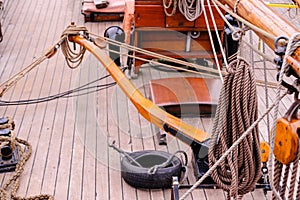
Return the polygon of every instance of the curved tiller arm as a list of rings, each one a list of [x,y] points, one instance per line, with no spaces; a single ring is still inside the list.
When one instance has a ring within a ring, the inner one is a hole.
[[[193,147],[198,146],[198,148],[201,148],[201,152],[208,152],[208,147],[207,140],[209,139],[209,135],[205,132],[184,122],[178,118],[168,113],[156,105],[151,101],[143,96],[135,86],[131,82],[119,68],[102,49],[97,46],[92,42],[79,35],[69,35],[69,41],[74,42],[82,46],[93,54],[100,62],[106,69],[107,71],[112,77],[130,100],[135,106],[140,114],[147,120],[159,128],[171,134],[189,145]]]

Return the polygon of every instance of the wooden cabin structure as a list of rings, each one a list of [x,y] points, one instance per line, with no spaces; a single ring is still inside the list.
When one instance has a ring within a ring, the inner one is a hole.
[[[213,60],[214,57],[209,37],[205,20],[203,15],[198,18],[194,21],[189,21],[177,10],[173,16],[168,16],[164,11],[162,1],[158,0],[136,0],[134,8],[134,28],[133,45],[153,52],[172,57],[182,59],[187,59],[196,61],[198,59],[209,59]],[[224,22],[213,6],[213,12],[218,31],[221,36],[223,36],[224,26]],[[140,67],[144,62],[140,60],[135,60],[135,73],[137,73]],[[222,63],[222,58],[219,45],[215,46],[220,65]],[[210,28],[214,31],[210,13],[208,19],[209,17]],[[146,55],[141,55],[137,54],[136,56],[149,59],[150,57]],[[215,33],[213,33],[213,40],[215,40],[215,44],[218,44]],[[206,4],[205,8],[208,14],[209,12]],[[172,8],[168,8],[168,12],[170,13]]]

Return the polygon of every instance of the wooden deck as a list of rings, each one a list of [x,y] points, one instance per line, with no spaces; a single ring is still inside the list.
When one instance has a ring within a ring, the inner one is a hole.
[[[134,151],[146,149],[153,149],[167,151],[172,153],[179,149],[185,150],[191,154],[189,146],[170,136],[167,137],[168,146],[158,146],[157,130],[147,121],[139,115],[134,107],[118,87],[114,87],[85,95],[68,98],[60,98],[52,101],[35,104],[7,106],[0,106],[0,116],[10,116],[15,119],[17,136],[31,142],[33,149],[33,154],[26,164],[18,194],[22,196],[28,196],[43,193],[54,195],[55,199],[63,200],[67,199],[74,200],[81,199],[118,200],[122,199],[127,200],[137,199],[142,200],[150,200],[171,199],[171,193],[170,189],[158,190],[142,190],[131,187],[121,179],[120,168],[120,155],[108,147],[108,143],[115,141],[118,146],[127,151]],[[39,0],[34,1],[6,0],[4,9],[3,30],[4,37],[0,47],[0,83],[29,64],[57,41],[64,30],[71,22],[87,26],[90,32],[102,35],[106,27],[113,25],[120,25],[120,22],[84,23],[84,17],[80,13],[81,1]],[[45,97],[69,90],[101,77],[107,74],[90,54],[86,54],[83,64],[78,69],[72,70],[67,67],[63,56],[60,51],[56,56],[46,61],[24,78],[0,100],[17,101]],[[184,73],[159,71],[145,66],[140,68],[139,78],[132,81],[147,98],[150,94],[148,84],[150,79],[183,76],[189,75]],[[209,189],[197,189],[186,199],[225,199],[224,191]],[[212,118],[185,118],[190,123],[209,132]],[[256,190],[243,198],[246,199],[269,199],[270,195],[265,196],[262,190]],[[265,92],[262,87],[258,87],[260,115],[265,111]],[[285,98],[280,106],[281,116],[292,102],[291,98]],[[265,119],[260,125],[260,131],[263,139],[267,139],[268,132]],[[191,163],[189,163],[190,172],[187,184],[192,184],[196,181],[193,175]],[[275,90],[268,90],[269,104],[275,100]],[[12,173],[0,174],[0,179],[2,186]],[[275,70],[268,70],[267,74],[270,81],[274,81]],[[106,84],[112,82],[111,77],[97,82],[96,84]],[[255,74],[260,80],[263,76],[263,70],[257,69]],[[263,67],[259,57],[255,56],[256,66]],[[267,68],[275,68],[269,62]],[[179,192],[183,194],[185,190]]]

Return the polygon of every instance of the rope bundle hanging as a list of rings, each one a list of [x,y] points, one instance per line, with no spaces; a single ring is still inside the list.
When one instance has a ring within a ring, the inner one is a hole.
[[[83,59],[86,49],[81,46],[78,48],[80,48],[77,52],[74,43],[74,51],[72,48],[68,40],[68,36],[71,35],[76,35],[81,32],[85,33],[87,32],[87,28],[85,27],[78,27],[72,24],[73,25],[68,26],[61,36],[61,38],[65,38],[64,39],[61,45],[61,49],[65,57],[67,65],[71,68],[74,69],[78,67],[81,63]]]
[[[190,21],[194,21],[201,15],[203,10],[202,11],[202,3],[200,2],[204,0],[178,0],[178,7],[180,11],[185,17],[186,19]]]
[[[177,4],[177,0],[169,0],[168,4],[167,1],[168,0],[163,0],[164,11],[167,17],[168,15],[169,17],[174,15],[176,12]],[[173,3],[173,7],[171,13],[168,12],[168,9],[171,8],[171,7]]]
[[[229,64],[228,72],[224,77],[224,83],[221,92],[216,115],[212,132],[211,143],[209,151],[209,164],[211,168],[217,161],[232,145],[254,122],[257,118],[258,114],[257,107],[257,99],[254,75],[247,62],[241,58]],[[227,200],[232,197],[236,199],[249,192],[254,189],[256,182],[260,178],[261,162],[258,130],[257,125],[250,134],[235,148],[211,174],[212,178],[219,186],[221,188],[228,192]]]

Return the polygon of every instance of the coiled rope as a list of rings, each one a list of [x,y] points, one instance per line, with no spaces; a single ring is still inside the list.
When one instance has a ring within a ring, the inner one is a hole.
[[[167,0],[163,0],[163,3],[164,11],[167,17],[168,15],[169,17],[174,15],[176,12],[177,4],[177,0],[169,0],[169,2],[167,5]],[[171,13],[168,12],[168,9],[171,8],[171,7],[173,3],[173,7]]]
[[[246,61],[240,58],[229,64],[228,69],[229,73],[224,78],[224,85],[221,92],[213,128],[212,132],[211,143],[208,156],[209,156],[209,163],[210,167],[214,165],[219,158],[231,147],[234,142],[238,140],[241,136],[254,122],[257,118],[258,114],[257,107],[257,99],[255,82],[253,73]],[[257,181],[260,177],[261,164],[259,140],[258,127],[256,126],[248,136],[233,150],[230,153],[211,174],[213,180],[217,183],[219,187],[228,192],[228,200],[231,197],[237,198],[253,190]]]
[[[6,129],[13,130],[15,126],[15,124],[12,118],[11,117],[7,117],[7,123],[1,124],[0,127],[0,131],[2,129]]]
[[[205,1],[203,0],[179,0],[178,5],[179,10],[185,17],[188,21],[194,21],[201,15],[203,10],[201,1]]]
[[[12,149],[17,148],[19,151],[20,155],[20,159],[17,164],[16,167],[14,175],[5,183],[3,185],[1,189],[0,187],[0,199],[3,200],[44,200],[48,199],[49,200],[53,200],[53,196],[51,195],[46,194],[42,194],[25,198],[17,196],[16,194],[19,188],[20,184],[20,179],[23,172],[26,161],[28,160],[31,155],[32,151],[32,148],[30,144],[26,141],[15,136],[15,135],[14,131],[11,131],[11,135],[9,136],[1,136],[0,139],[0,143],[5,145],[10,144],[11,148]]]
[[[65,57],[66,62],[68,66],[72,69],[74,69],[78,67],[81,63],[83,59],[86,49],[80,45],[79,50],[76,51],[75,45],[74,43],[74,48],[73,50],[68,40],[68,36],[71,35],[78,35],[81,31],[83,34],[87,32],[87,28],[83,26],[76,26],[72,24],[73,25],[69,25],[63,33],[62,32],[61,38],[65,38],[64,39],[61,45],[61,49]]]
[[[202,13],[203,9],[201,1],[205,1],[203,0],[163,0],[163,5],[165,14],[170,17],[171,16],[175,15],[177,6],[178,6],[179,11],[183,14],[188,21],[195,21]],[[173,7],[171,13],[168,12],[168,8],[169,10],[173,4]]]

